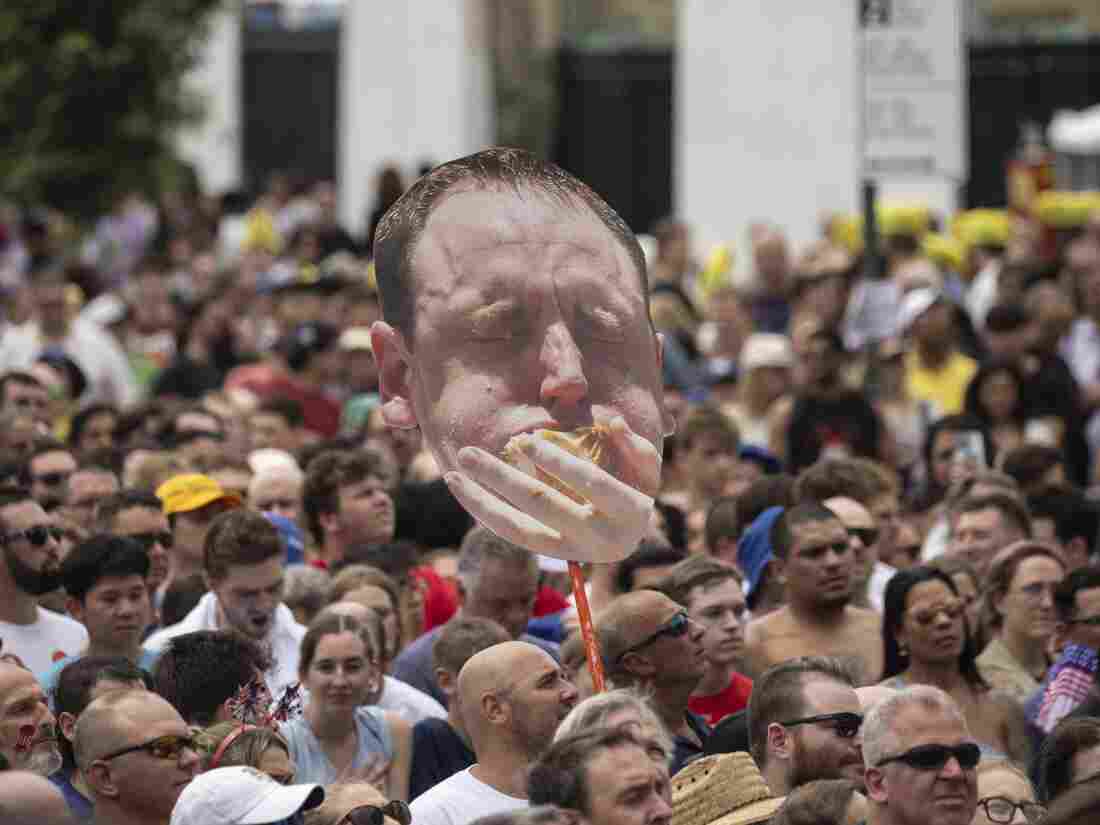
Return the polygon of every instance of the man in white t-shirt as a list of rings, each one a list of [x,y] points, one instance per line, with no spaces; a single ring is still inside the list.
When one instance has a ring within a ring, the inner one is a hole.
[[[48,670],[54,661],[81,653],[87,644],[88,636],[84,626],[72,619],[39,607],[36,598],[60,587],[58,531],[50,517],[25,489],[14,487],[0,488],[0,549],[4,562],[0,567],[0,639],[3,653],[16,655],[30,671],[38,673]]]
[[[527,770],[553,738],[556,727],[577,701],[577,691],[558,664],[548,653],[530,643],[513,641],[492,646],[470,657],[458,675],[458,698],[464,722],[478,761],[470,768],[455,774],[417,797],[411,805],[415,825],[465,825],[481,817],[527,807]]]

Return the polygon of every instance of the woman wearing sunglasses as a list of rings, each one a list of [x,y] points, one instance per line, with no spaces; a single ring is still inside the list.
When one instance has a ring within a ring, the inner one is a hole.
[[[362,623],[345,615],[323,614],[312,623],[302,641],[299,668],[301,683],[309,692],[309,699],[302,716],[281,726],[281,732],[289,743],[297,781],[326,784],[353,779],[370,781],[382,787],[394,799],[407,799],[411,754],[411,726],[398,715],[365,704],[378,690],[382,677],[372,636]]]
[[[1030,742],[1022,709],[1016,701],[992,690],[977,670],[975,648],[965,617],[964,607],[952,579],[939,570],[923,566],[900,571],[890,580],[885,593],[882,631],[884,643],[884,685],[898,689],[919,684],[933,685],[949,693],[963,711],[970,731],[987,756],[1005,756],[1022,764],[1028,764]]]
[[[1003,760],[985,760],[977,767],[977,783],[978,805],[971,825],[1031,825],[1040,821],[1046,811],[1037,801],[1033,788],[1025,773],[1011,763]]]
[[[326,790],[326,798],[323,805],[305,814],[304,825],[411,825],[412,818],[408,805],[399,800],[388,800],[372,785],[365,783],[349,783],[329,786]]]

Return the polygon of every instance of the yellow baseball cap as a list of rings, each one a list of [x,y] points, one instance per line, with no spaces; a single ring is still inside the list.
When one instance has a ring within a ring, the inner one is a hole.
[[[214,502],[222,501],[234,508],[242,505],[242,499],[235,493],[224,490],[216,480],[204,474],[193,473],[174,476],[157,488],[155,494],[161,501],[166,515],[196,510]]]

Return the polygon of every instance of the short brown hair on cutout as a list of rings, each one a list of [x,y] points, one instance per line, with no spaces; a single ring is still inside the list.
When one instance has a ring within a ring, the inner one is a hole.
[[[285,558],[286,550],[278,529],[259,513],[245,508],[239,508],[219,514],[210,525],[204,540],[204,571],[211,580],[224,580],[231,566],[260,564],[272,558]]]
[[[632,231],[617,213],[585,183],[557,166],[521,149],[494,147],[437,166],[413,184],[385,214],[378,225],[373,246],[379,292],[385,320],[405,336],[407,347],[413,348],[415,313],[413,258],[417,244],[433,211],[451,191],[464,184],[471,184],[480,189],[499,189],[534,193],[564,207],[587,207],[621,244],[635,267],[641,294],[649,312],[646,258]]]

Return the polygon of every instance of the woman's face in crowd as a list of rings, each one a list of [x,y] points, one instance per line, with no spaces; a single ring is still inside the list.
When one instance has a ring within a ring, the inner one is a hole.
[[[938,580],[930,580],[916,585],[909,591],[906,602],[906,609],[897,640],[907,645],[912,660],[930,663],[943,663],[957,660],[962,651],[965,640],[964,607],[957,595],[945,584]]]
[[[357,634],[350,631],[323,636],[318,643],[313,660],[304,679],[312,697],[328,710],[351,712],[366,700],[373,680],[375,666],[371,662],[365,644]]]
[[[1009,372],[1003,370],[989,374],[982,384],[979,393],[979,398],[982,405],[992,419],[996,421],[1003,420],[1011,416],[1019,401],[1019,388],[1015,379]]]

